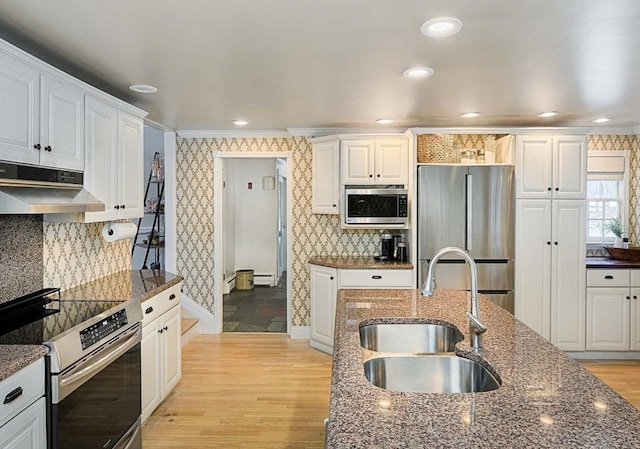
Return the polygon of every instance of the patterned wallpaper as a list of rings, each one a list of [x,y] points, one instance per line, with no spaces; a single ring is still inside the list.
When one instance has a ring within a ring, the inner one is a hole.
[[[178,251],[177,269],[185,278],[185,294],[213,313],[213,256],[215,249],[213,245],[213,151],[236,152],[292,152],[288,165],[289,181],[293,186],[293,203],[289,206],[293,212],[292,271],[288,277],[292,285],[292,325],[297,326],[309,325],[310,293],[310,276],[308,260],[312,255],[345,255],[370,256],[379,249],[378,230],[344,230],[340,228],[339,217],[334,215],[319,215],[311,213],[311,145],[304,137],[285,138],[177,139],[177,245]]]

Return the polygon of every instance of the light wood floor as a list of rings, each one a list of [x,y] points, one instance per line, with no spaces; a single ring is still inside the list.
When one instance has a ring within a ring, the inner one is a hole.
[[[224,333],[220,335],[196,336],[183,350],[183,378],[174,391],[153,414],[143,429],[144,449],[263,448],[322,448],[324,441],[323,419],[327,417],[330,391],[331,357],[308,346],[308,340],[292,341],[284,334],[258,334]],[[580,363],[640,409],[640,361],[624,361],[618,362],[590,361]]]
[[[331,356],[309,347],[307,340],[291,340],[284,334],[258,334],[224,333],[220,335],[196,336],[183,350],[183,378],[174,391],[153,414],[143,429],[144,449],[207,448],[322,448],[324,443],[324,418],[328,416],[331,368]]]

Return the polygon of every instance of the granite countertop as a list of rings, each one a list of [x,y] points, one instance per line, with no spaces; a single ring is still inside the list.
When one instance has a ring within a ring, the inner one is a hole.
[[[640,261],[613,259],[609,257],[586,257],[586,267],[589,268],[640,268]]]
[[[389,261],[382,261],[374,260],[373,257],[336,256],[313,256],[309,259],[309,263],[317,265],[340,269],[413,269],[413,265],[409,262]]]
[[[119,300],[126,301],[137,297],[142,302],[175,285],[183,280],[182,276],[159,270],[125,270],[86,283],[74,288],[60,292],[60,300]],[[0,345],[0,380],[9,376],[46,354],[48,350],[47,346],[35,345]]]
[[[358,330],[361,322],[387,318],[386,322],[405,321],[448,321],[468,336],[468,322],[465,316],[468,301],[466,292],[438,289],[432,298],[422,297],[419,290],[338,290],[329,423],[327,435],[329,448],[422,448],[426,447],[477,448],[498,447],[575,448],[637,448],[640,440],[640,412],[610,388],[532,330],[486,298],[480,295],[480,315],[489,328],[484,335],[484,347],[478,356],[470,347],[468,338],[456,345],[458,355],[476,359],[492,368],[502,381],[501,387],[490,392],[446,394],[393,392],[373,386],[365,379]]]

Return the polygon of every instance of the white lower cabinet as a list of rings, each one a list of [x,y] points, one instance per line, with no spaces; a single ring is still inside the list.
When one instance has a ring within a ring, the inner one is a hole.
[[[399,269],[339,269],[311,264],[311,321],[310,346],[328,353],[332,353],[335,323],[336,306],[337,288],[350,289],[372,289],[379,288],[383,289],[412,288],[413,270]]]
[[[0,405],[0,449],[41,449],[46,448],[46,435],[44,385],[44,359],[41,358],[0,382],[0,397],[3,401]]]
[[[157,407],[167,396],[181,379],[181,328],[180,283],[142,303],[143,314],[141,351],[142,355],[142,420],[144,423]]]
[[[640,270],[618,269],[588,269],[587,274],[587,320],[586,324],[587,340],[586,349],[600,351],[640,351],[640,278]]]

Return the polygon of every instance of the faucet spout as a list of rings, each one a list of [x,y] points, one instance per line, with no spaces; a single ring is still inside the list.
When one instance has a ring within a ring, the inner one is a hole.
[[[430,261],[427,276],[421,290],[422,295],[429,297],[433,296],[435,289],[435,270],[437,263],[444,255],[453,253],[461,256],[466,262],[469,267],[471,288],[471,311],[466,313],[466,317],[469,319],[471,339],[471,343],[474,350],[478,350],[482,348],[482,334],[487,330],[487,326],[481,321],[479,313],[477,278],[477,268],[475,262],[467,252],[460,248],[456,247],[445,247],[436,252]]]

